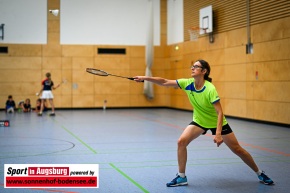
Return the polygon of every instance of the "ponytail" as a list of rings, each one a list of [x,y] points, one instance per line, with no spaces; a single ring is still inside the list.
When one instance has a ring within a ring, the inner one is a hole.
[[[52,81],[51,80],[51,73],[47,72],[46,75],[47,79],[49,83],[50,85]]]
[[[212,78],[208,76],[207,72],[204,76],[204,79],[210,82],[212,82]]]
[[[210,76],[209,78],[211,67],[210,69],[210,65],[204,60],[196,60],[202,65],[203,69],[206,69],[206,72],[204,76],[204,79],[210,82],[212,82],[212,78]]]

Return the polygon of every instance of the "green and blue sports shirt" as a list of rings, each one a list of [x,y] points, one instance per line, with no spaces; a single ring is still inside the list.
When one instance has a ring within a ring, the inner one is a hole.
[[[213,104],[219,101],[220,99],[218,95],[217,91],[214,85],[210,82],[206,80],[202,89],[198,90],[197,91],[194,85],[194,78],[190,78],[188,79],[180,79],[176,80],[180,88],[185,91],[194,109],[193,116],[193,121],[202,126],[206,128],[216,128],[217,126],[217,122],[218,116]],[[227,124],[225,117],[223,117],[223,126]]]

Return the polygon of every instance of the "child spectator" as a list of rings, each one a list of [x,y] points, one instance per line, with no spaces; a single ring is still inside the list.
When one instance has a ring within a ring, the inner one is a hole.
[[[18,112],[23,112],[23,107],[24,101],[23,100],[19,102],[18,105]]]
[[[37,99],[36,104],[35,112],[38,113],[40,112],[41,108],[41,99]],[[46,100],[44,100],[44,105],[43,112],[48,110],[46,102]]]
[[[32,111],[31,107],[30,100],[28,97],[23,104],[22,108],[23,110],[23,112],[31,112]]]
[[[10,95],[9,94],[8,99],[6,102],[6,112],[9,113],[13,113],[15,108],[16,108],[15,101],[13,99],[12,95]]]

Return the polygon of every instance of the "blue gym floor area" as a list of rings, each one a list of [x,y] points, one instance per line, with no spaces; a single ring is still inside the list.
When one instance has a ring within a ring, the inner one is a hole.
[[[22,113],[6,114],[4,111],[0,112],[0,120],[10,120],[10,127],[0,127],[0,193],[45,193],[49,192],[70,193],[88,193],[92,192],[107,193],[141,193],[145,192],[158,193],[228,193],[236,192],[241,193],[288,193],[290,186],[290,174],[290,127],[261,123],[231,118],[226,118],[240,143],[254,158],[260,169],[264,170],[274,181],[275,185],[268,186],[260,183],[255,173],[247,166],[223,144],[218,149],[213,141],[210,132],[193,141],[188,147],[187,177],[189,185],[181,187],[166,187],[166,183],[172,180],[178,171],[177,156],[177,141],[184,128],[192,121],[192,112],[165,108],[150,108],[146,109],[108,109],[56,110],[56,116],[52,117],[47,113],[40,117],[35,113]],[[46,188],[10,189],[4,188],[4,164],[99,164],[99,189],[73,188]]]

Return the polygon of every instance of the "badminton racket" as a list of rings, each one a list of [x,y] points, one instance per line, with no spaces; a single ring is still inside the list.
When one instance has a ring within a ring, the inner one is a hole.
[[[67,79],[64,78],[64,80],[63,78],[61,82],[60,85],[63,84],[67,83]]]
[[[125,78],[130,80],[134,80],[134,78],[132,77],[122,76],[111,74],[99,69],[90,68],[86,68],[86,72],[96,75],[101,76],[113,76],[121,78]],[[143,80],[142,82],[144,82]]]

